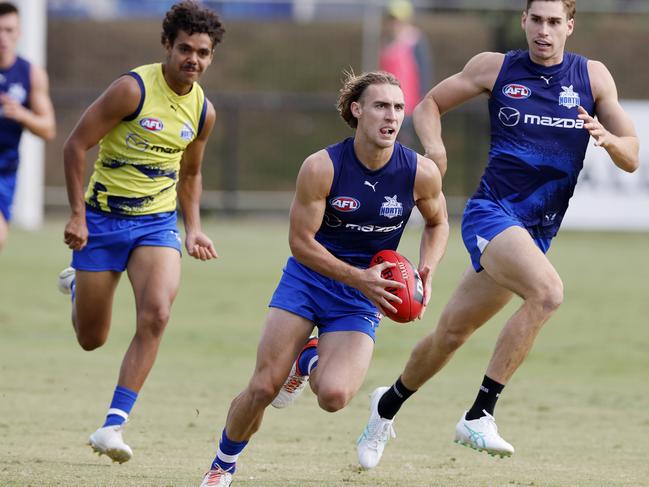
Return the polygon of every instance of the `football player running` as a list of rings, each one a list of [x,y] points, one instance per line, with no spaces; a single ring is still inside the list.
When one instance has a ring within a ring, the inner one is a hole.
[[[558,273],[545,255],[559,228],[582,167],[589,136],[609,154],[614,164],[624,171],[634,172],[639,164],[639,145],[633,124],[618,102],[616,86],[610,73],[602,63],[563,50],[574,28],[576,0],[529,0],[522,16],[522,26],[527,38],[528,50],[506,53],[483,52],[472,58],[461,72],[439,83],[416,108],[414,116],[415,127],[427,155],[433,159],[443,174],[446,169],[446,154],[441,135],[440,116],[469,99],[488,94],[492,137],[488,165],[477,190],[467,203],[462,222],[462,236],[471,258],[471,264],[441,315],[437,328],[416,345],[402,373],[393,386],[381,390],[374,396],[370,421],[357,447],[360,465],[371,469],[378,464],[389,436],[385,434],[402,404],[445,365],[470,335],[503,308],[516,294],[524,301],[502,329],[474,403],[461,417],[456,426],[455,442],[499,456],[510,456],[515,448],[500,436],[493,416],[496,403],[504,387],[528,354],[539,331],[563,301],[563,285]]]
[[[89,438],[89,444],[95,451],[123,464],[134,454],[122,436],[123,429],[140,391],[154,363],[180,283],[181,269],[181,241],[177,226],[176,205],[180,203],[185,231],[185,249],[193,258],[205,261],[218,257],[212,241],[202,230],[199,207],[202,188],[201,167],[205,147],[216,118],[215,111],[197,81],[212,62],[215,48],[225,33],[218,15],[194,1],[186,0],[171,6],[163,22],[162,42],[166,55],[166,61],[138,67],[114,81],[85,112],[65,143],[64,162],[71,215],[64,231],[64,242],[73,251],[72,265],[59,274],[59,290],[72,296],[72,320],[78,343],[85,350],[94,350],[106,342],[111,324],[113,297],[123,271],[127,272],[136,301],[136,331],[122,362],[117,383],[104,423]],[[99,143],[99,153],[85,196],[83,191],[86,152]]]
[[[430,294],[431,278],[445,250],[448,237],[448,226],[440,172],[433,162],[396,142],[404,115],[404,97],[397,78],[385,72],[373,72],[356,76],[350,75],[339,94],[338,108],[342,117],[355,131],[355,136],[310,155],[304,162],[297,177],[296,192],[290,213],[289,243],[293,255],[289,258],[278,286],[272,298],[258,350],[255,370],[247,386],[232,402],[214,459],[200,486],[230,486],[240,453],[260,426],[266,406],[286,407],[309,382],[322,410],[334,412],[344,408],[359,389],[366,375],[373,351],[375,334],[382,312],[395,309],[391,303],[399,299],[384,288],[404,285],[382,278],[381,271],[395,265],[387,262],[368,268],[372,256],[379,250],[396,248],[412,210],[416,206],[424,218],[418,269],[424,282],[425,303]],[[319,331],[319,338],[310,337],[315,325]]]

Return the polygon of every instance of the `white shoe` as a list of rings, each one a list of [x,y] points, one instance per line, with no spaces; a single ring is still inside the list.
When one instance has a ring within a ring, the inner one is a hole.
[[[298,359],[294,362],[290,372],[285,382],[277,395],[270,404],[276,408],[285,408],[295,400],[302,392],[308,383],[309,379],[309,375],[302,375],[298,367]],[[318,337],[310,337],[302,350],[312,347],[317,346],[318,341]]]
[[[72,284],[75,279],[75,268],[69,267],[59,273],[58,278],[57,286],[60,292],[67,295],[71,294],[72,288]]]
[[[132,449],[123,441],[122,432],[124,424],[120,425],[108,426],[97,429],[89,438],[88,443],[96,453],[100,455],[105,454],[115,462],[123,463],[131,459],[133,455]]]
[[[232,474],[221,469],[217,468],[211,470],[206,473],[199,487],[230,487],[232,480]]]
[[[302,392],[308,383],[309,379],[309,375],[300,375],[296,363],[294,363],[288,377],[277,395],[270,404],[276,408],[284,408],[291,404]]]
[[[390,438],[396,438],[396,434],[393,427],[393,420],[384,419],[379,416],[378,409],[378,404],[380,399],[390,387],[379,387],[373,391],[370,397],[370,414],[368,422],[363,432],[357,440],[357,453],[359,462],[362,468],[369,469],[376,467],[380,461],[385,447]]]
[[[498,429],[494,417],[483,410],[484,416],[474,420],[466,420],[466,411],[456,426],[455,442],[460,444],[480,451],[484,451],[493,456],[497,455],[501,457],[510,456],[515,452],[514,447],[506,441],[498,434]]]

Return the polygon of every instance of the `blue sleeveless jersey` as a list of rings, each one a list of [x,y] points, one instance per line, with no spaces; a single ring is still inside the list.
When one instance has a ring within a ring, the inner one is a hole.
[[[327,151],[333,163],[334,175],[322,224],[315,236],[316,240],[338,258],[354,266],[364,268],[368,267],[372,256],[380,250],[388,249],[396,250],[402,234],[414,206],[414,186],[417,164],[417,153],[395,142],[393,153],[387,164],[379,170],[370,170],[359,161],[354,150],[354,138],[348,138],[340,143],[327,147]]]
[[[551,67],[540,66],[532,62],[527,51],[513,51],[507,53],[491,94],[489,105],[491,124],[491,145],[488,164],[473,199],[485,198],[495,201],[508,213],[514,216],[539,237],[552,237],[557,233],[582,168],[589,137],[583,122],[577,118],[579,105],[584,107],[590,114],[594,114],[594,102],[587,67],[587,58],[566,52],[562,63]]]
[[[21,57],[17,57],[15,63],[9,68],[5,70],[0,69],[0,93],[7,95],[29,109],[29,96],[31,88],[30,63]],[[23,129],[22,125],[3,116],[1,106],[0,109],[0,172],[6,173],[11,172],[15,172],[18,166],[18,148]]]

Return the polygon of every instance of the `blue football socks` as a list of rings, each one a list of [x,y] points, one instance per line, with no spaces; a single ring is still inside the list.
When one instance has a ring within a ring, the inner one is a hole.
[[[302,350],[297,360],[297,364],[298,368],[302,375],[310,375],[313,369],[317,366],[318,360],[318,355],[317,346],[313,346]]]
[[[233,474],[236,469],[236,462],[240,454],[248,443],[248,441],[234,442],[227,437],[225,429],[224,428],[216,456],[212,464],[211,469],[219,468]]]
[[[118,385],[115,389],[112,401],[110,405],[104,425],[101,427],[120,425],[125,422],[138,396],[137,393],[124,387]]]

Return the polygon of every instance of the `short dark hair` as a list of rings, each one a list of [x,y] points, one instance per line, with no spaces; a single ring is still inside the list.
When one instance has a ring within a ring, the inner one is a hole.
[[[561,1],[567,14],[569,20],[574,18],[576,14],[576,0],[527,0],[527,3],[525,11],[527,12],[534,1]]]
[[[0,16],[2,16],[13,13],[18,14],[19,12],[18,8],[12,3],[8,2],[0,2]]]
[[[219,17],[215,12],[206,7],[200,5],[196,2],[192,0],[184,0],[172,6],[166,14],[162,24],[163,30],[161,36],[161,41],[163,45],[168,41],[173,46],[179,31],[183,31],[190,35],[204,33],[208,34],[212,42],[212,50],[221,41],[225,30]]]
[[[351,104],[359,100],[368,86],[378,84],[388,84],[401,87],[399,80],[389,72],[381,71],[368,72],[356,75],[352,71],[345,72],[346,78],[342,88],[340,89],[337,104],[337,108],[341,116],[350,127],[357,128],[358,124],[358,120],[353,114],[351,110]]]

